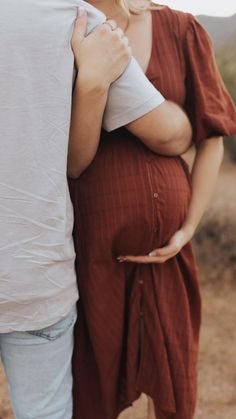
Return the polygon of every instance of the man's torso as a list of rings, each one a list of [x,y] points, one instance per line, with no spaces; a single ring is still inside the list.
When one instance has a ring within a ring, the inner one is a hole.
[[[74,251],[72,239],[73,214],[67,186],[66,171],[74,61],[70,45],[70,41],[78,5],[90,6],[81,1],[77,0],[1,0],[0,9],[0,195],[0,332],[19,330],[38,329],[57,321],[68,313],[77,298],[77,293],[74,269]],[[94,8],[89,20],[91,27],[99,23],[101,17],[94,12]]]

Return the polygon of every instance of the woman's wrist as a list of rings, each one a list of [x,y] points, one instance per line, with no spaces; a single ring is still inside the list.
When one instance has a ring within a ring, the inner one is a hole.
[[[87,93],[89,94],[93,93],[101,95],[107,95],[110,85],[109,81],[104,78],[106,77],[101,78],[97,76],[95,78],[94,74],[91,74],[91,75],[87,72],[83,71],[79,71],[76,81],[75,87],[76,91],[77,89],[81,92]]]
[[[195,233],[197,226],[197,225],[192,222],[188,220],[186,220],[183,225],[181,229],[185,234],[188,238],[190,240],[191,240]]]

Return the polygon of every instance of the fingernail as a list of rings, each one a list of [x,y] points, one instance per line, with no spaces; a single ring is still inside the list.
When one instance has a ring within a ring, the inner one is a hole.
[[[155,254],[156,253],[152,252],[150,253],[149,254],[150,258],[151,257],[155,256]]]
[[[85,11],[84,7],[79,7],[78,10],[78,17],[82,17],[84,15]]]

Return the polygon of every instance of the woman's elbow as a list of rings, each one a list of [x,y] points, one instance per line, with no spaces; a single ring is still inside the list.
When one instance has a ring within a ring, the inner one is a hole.
[[[81,162],[74,161],[72,162],[69,160],[68,159],[67,172],[68,177],[75,180],[79,178],[85,169],[86,169],[88,165],[82,164],[81,163]]]
[[[69,169],[68,167],[67,171],[67,175],[70,179],[77,180],[80,176],[82,173],[83,172],[75,169]]]

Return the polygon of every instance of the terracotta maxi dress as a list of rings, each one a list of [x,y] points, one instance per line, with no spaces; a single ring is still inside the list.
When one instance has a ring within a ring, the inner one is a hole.
[[[187,166],[181,158],[164,158],[153,153],[123,128],[111,134],[102,133],[100,146],[96,158],[79,180],[70,182],[71,194],[75,210],[75,226],[74,233],[77,256],[76,266],[80,293],[79,314],[75,332],[74,371],[74,419],[116,419],[120,411],[131,404],[142,392],[154,398],[157,419],[192,419],[195,407],[197,379],[196,371],[200,321],[200,300],[198,279],[191,244],[186,245],[178,255],[164,264],[149,265],[119,264],[115,258],[121,254],[146,254],[153,249],[164,245],[181,226],[186,215],[191,194],[190,177]],[[196,143],[215,135],[228,135],[236,131],[236,111],[216,69],[208,36],[197,21],[190,15],[166,8],[153,12],[153,46],[147,76],[166,98],[176,102],[185,108],[191,119]]]

